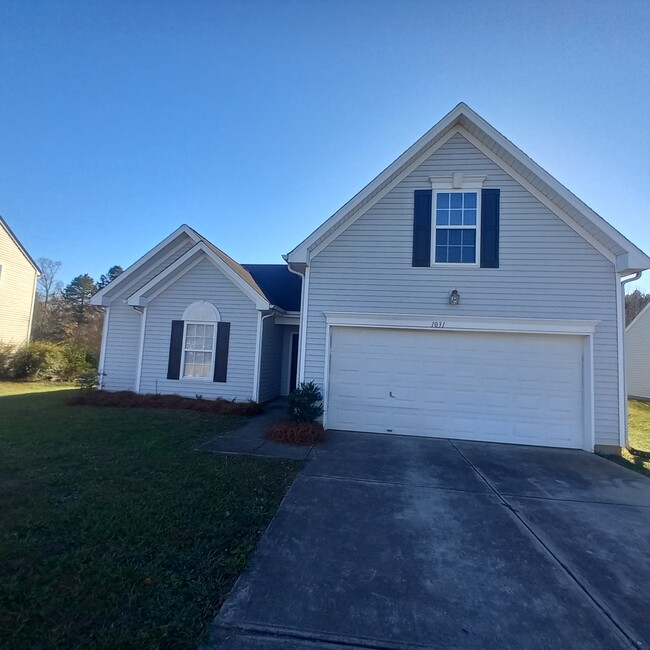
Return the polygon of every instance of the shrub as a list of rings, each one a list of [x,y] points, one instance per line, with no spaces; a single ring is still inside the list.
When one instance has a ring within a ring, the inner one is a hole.
[[[298,422],[312,422],[323,414],[323,410],[322,401],[323,397],[320,388],[312,381],[299,384],[293,392],[289,395],[288,402],[289,416],[291,420]]]
[[[130,391],[120,391],[114,392],[99,390],[100,391],[79,392],[67,400],[69,405],[77,405],[104,406],[110,407],[125,408],[185,409],[225,415],[253,416],[262,412],[261,406],[255,401],[239,402],[218,398],[213,400],[205,399],[197,399],[175,395],[141,394]]]
[[[86,351],[80,348],[70,345],[65,345],[61,347],[61,362],[58,371],[58,375],[64,380],[69,381],[77,379],[90,373],[94,374],[96,379],[97,372],[89,360]]]
[[[20,347],[15,351],[11,364],[12,373],[15,379],[27,379],[31,380],[56,375],[58,372],[62,362],[62,351],[60,346],[54,343],[46,342],[31,342]]]
[[[12,375],[12,361],[15,350],[13,345],[0,342],[0,379],[9,379]]]
[[[267,438],[274,441],[279,442],[302,445],[311,445],[321,443],[325,441],[326,435],[324,428],[319,422],[291,421],[278,421],[272,425],[266,433]]]

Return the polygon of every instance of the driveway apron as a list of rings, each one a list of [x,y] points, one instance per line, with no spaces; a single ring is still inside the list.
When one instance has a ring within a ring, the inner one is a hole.
[[[317,450],[289,491],[251,561],[219,613],[206,648],[406,648],[567,648],[578,649],[644,647],[650,633],[645,614],[650,610],[650,562],[647,539],[650,528],[650,480],[588,453],[525,447],[333,431],[327,444]]]

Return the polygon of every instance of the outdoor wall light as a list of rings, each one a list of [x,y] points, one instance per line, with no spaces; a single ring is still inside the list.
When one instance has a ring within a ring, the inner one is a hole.
[[[455,289],[450,292],[449,299],[449,304],[452,305],[458,305],[460,300],[460,295],[457,289]]]

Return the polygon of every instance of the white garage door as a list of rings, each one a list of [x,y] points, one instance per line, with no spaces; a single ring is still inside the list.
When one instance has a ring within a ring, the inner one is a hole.
[[[583,421],[582,336],[514,334],[332,327],[327,423],[329,429],[402,434],[577,448],[583,447]]]

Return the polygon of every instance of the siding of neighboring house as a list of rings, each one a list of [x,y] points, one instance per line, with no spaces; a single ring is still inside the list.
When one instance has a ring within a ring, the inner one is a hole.
[[[259,402],[264,402],[280,395],[281,387],[283,353],[284,337],[284,326],[275,324],[273,316],[263,320],[263,331],[260,370]]]
[[[613,264],[462,136],[454,136],[311,260],[306,331],[305,381],[313,380],[323,386],[326,336],[325,312],[355,312],[507,317],[598,320],[594,342],[595,406],[596,445],[619,445],[617,338],[617,279]],[[412,268],[413,190],[431,188],[429,176],[444,176],[457,171],[486,176],[484,187],[501,189],[500,269],[454,268]],[[461,293],[460,305],[453,307],[448,304],[448,293],[455,288]]]
[[[146,319],[140,391],[144,393],[174,393],[192,397],[199,394],[206,398],[222,397],[241,400],[252,399],[253,389],[258,312],[253,302],[207,259],[191,269],[152,300],[146,308]],[[167,371],[172,320],[181,320],[185,309],[194,302],[201,300],[209,301],[219,310],[222,321],[231,323],[228,361],[227,382],[220,382],[198,379],[167,380]]]
[[[626,332],[626,357],[627,391],[629,396],[650,399],[650,307],[648,307],[633,320]]]
[[[22,344],[29,340],[35,296],[35,290],[37,275],[36,270],[1,224],[0,225],[0,342],[16,345]]]
[[[135,280],[127,279],[120,285],[116,285],[114,292],[109,292],[114,298],[110,308],[107,325],[103,366],[100,370],[104,373],[102,387],[107,390],[137,390],[135,385],[139,356],[142,316],[132,307],[122,302],[191,248],[194,242],[188,238],[183,243],[174,242],[161,251],[150,263],[150,269]]]

